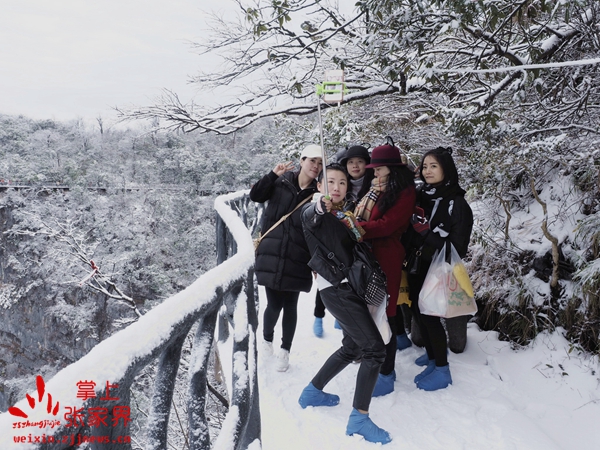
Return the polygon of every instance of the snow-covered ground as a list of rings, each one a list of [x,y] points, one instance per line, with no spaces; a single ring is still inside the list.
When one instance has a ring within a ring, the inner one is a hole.
[[[520,449],[535,450],[600,448],[600,366],[598,358],[580,355],[561,335],[560,330],[551,335],[542,335],[527,349],[513,350],[508,342],[498,341],[496,332],[483,332],[474,324],[469,324],[467,349],[461,354],[450,353],[449,359],[454,384],[447,389],[434,392],[425,392],[416,388],[412,378],[422,370],[413,361],[425,351],[415,346],[397,353],[395,392],[372,400],[370,412],[373,421],[391,433],[394,440],[385,447],[391,449]],[[321,450],[354,449],[371,449],[375,446],[359,437],[345,436],[346,421],[351,411],[357,365],[350,365],[324,389],[342,398],[338,406],[302,409],[297,402],[300,393],[330,354],[340,346],[341,332],[333,327],[334,320],[329,313],[324,320],[325,336],[319,340],[312,333],[314,298],[314,288],[312,293],[301,295],[299,303],[299,320],[290,359],[290,368],[285,374],[275,371],[275,357],[266,358],[259,354],[259,378],[261,405],[263,446],[265,450],[317,449]],[[280,322],[276,330],[275,343],[280,340]]]
[[[413,361],[424,352],[416,346],[397,353],[395,392],[372,400],[370,414],[374,422],[390,432],[394,438],[386,449],[451,449],[520,450],[585,449],[600,448],[600,365],[599,358],[578,354],[561,335],[560,330],[550,335],[543,334],[527,349],[513,350],[509,343],[499,341],[495,332],[483,332],[474,324],[469,324],[467,350],[460,355],[449,354],[454,385],[434,393],[417,390],[412,380],[421,369]],[[299,305],[299,321],[290,360],[290,369],[283,374],[275,370],[275,357],[265,358],[259,352],[258,365],[262,422],[262,448],[266,450],[305,450],[372,449],[376,446],[358,437],[345,437],[345,427],[351,411],[357,365],[350,365],[326,387],[326,391],[337,394],[342,398],[340,404],[331,408],[301,408],[297,402],[299,395],[329,355],[339,347],[342,333],[333,327],[334,320],[328,313],[325,319],[325,337],[315,338],[312,331],[315,289],[310,293],[301,295]],[[93,379],[104,379],[115,366],[99,366],[94,363],[109,345],[100,344],[89,356],[64,370],[46,385],[62,399],[69,397],[59,389],[61,385],[72,386],[81,373],[95,373]],[[4,417],[0,448],[31,448],[26,444],[13,444],[9,417]],[[216,449],[230,449],[231,439],[226,436],[214,443]],[[222,362],[231,361],[231,342],[223,344]],[[265,300],[260,288],[261,318]],[[121,333],[111,338],[126,341]],[[275,339],[279,341],[281,329],[277,327]],[[257,450],[259,445],[251,445],[252,450]],[[136,332],[132,327],[126,334]]]

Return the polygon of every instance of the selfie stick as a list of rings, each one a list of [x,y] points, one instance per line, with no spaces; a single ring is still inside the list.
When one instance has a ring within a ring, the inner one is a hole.
[[[325,197],[329,199],[328,190],[328,186],[326,168],[327,163],[324,142],[322,117],[320,105],[322,96],[325,103],[336,103],[339,105],[342,101],[345,88],[344,79],[344,74],[343,70],[333,70],[325,72],[325,81],[321,84],[316,84],[317,104],[319,121],[323,171],[324,193]]]

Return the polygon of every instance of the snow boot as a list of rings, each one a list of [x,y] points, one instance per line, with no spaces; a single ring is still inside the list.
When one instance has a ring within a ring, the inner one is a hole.
[[[290,353],[288,350],[281,348],[278,355],[277,354],[277,359],[276,370],[280,372],[284,372],[288,370],[289,366],[289,357]]]
[[[429,362],[429,358],[426,352],[424,355],[422,355],[415,360],[415,364],[419,366],[427,366]]]
[[[273,346],[272,342],[264,340],[263,339],[261,347],[262,353],[265,357],[269,357],[273,355],[274,353]]]
[[[315,316],[315,320],[313,326],[313,331],[315,336],[321,338],[323,335],[323,319]]]
[[[451,375],[449,369],[449,365],[441,367],[436,366],[434,370],[428,375],[421,379],[417,384],[417,388],[427,391],[434,391],[448,387],[448,385],[452,384],[452,380]]]
[[[412,343],[410,339],[407,335],[406,333],[400,335],[397,335],[396,339],[397,343],[397,351],[401,351],[405,349],[412,347]]]
[[[303,409],[309,406],[334,406],[338,405],[340,399],[338,395],[330,394],[318,389],[311,383],[309,384],[302,392],[300,397],[298,401],[300,405]]]
[[[436,366],[435,365],[435,360],[428,360],[428,363],[426,367],[422,372],[415,376],[414,381],[416,383],[417,383],[432,372],[433,372]]]
[[[342,330],[342,329],[337,319],[336,319],[334,323],[334,328],[337,329]]]
[[[369,414],[362,414],[357,409],[353,408],[351,415],[350,415],[346,430],[346,434],[350,436],[357,434],[363,436],[365,440],[374,443],[378,443],[385,444],[390,443],[392,439],[389,433],[376,425],[372,421],[369,417]]]
[[[386,395],[394,391],[394,382],[396,378],[395,369],[388,375],[379,374],[372,396],[373,397],[377,397]]]

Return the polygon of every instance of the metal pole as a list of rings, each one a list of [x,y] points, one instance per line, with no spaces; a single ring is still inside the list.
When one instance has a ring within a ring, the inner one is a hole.
[[[317,103],[319,120],[320,132],[320,137],[322,157],[323,172],[322,181],[322,185],[324,182],[324,194],[327,199],[329,197],[328,192],[328,185],[326,169],[327,162],[326,159],[326,154],[324,144],[323,126],[322,121],[321,111],[320,104],[321,100],[321,96],[317,94]]]

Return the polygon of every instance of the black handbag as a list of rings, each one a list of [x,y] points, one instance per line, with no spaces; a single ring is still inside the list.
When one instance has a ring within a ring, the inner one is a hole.
[[[413,248],[409,255],[406,256],[403,265],[408,274],[415,275],[419,273],[421,265],[421,259],[423,246],[418,248]]]
[[[367,304],[378,306],[385,301],[387,301],[387,283],[386,276],[368,245],[363,242],[359,242],[354,247],[353,251],[354,261],[350,268],[345,271],[349,283],[358,295],[365,300]]]

